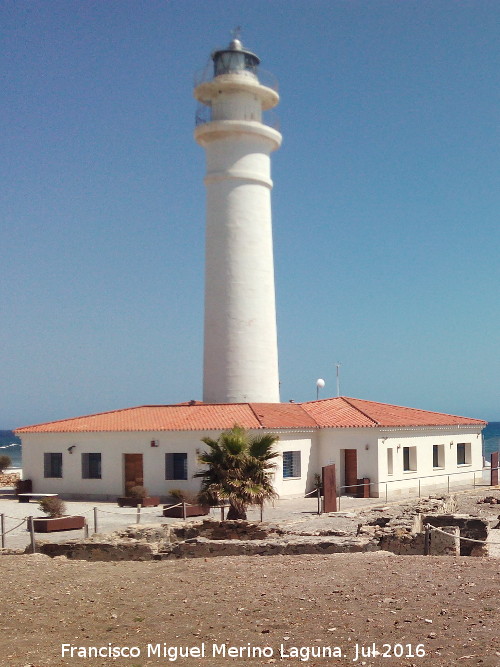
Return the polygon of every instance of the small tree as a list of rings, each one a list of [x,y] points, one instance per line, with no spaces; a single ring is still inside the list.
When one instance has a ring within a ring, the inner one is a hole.
[[[198,472],[193,476],[202,478],[202,486],[199,496],[200,502],[211,505],[226,501],[230,506],[227,519],[246,519],[246,510],[249,505],[263,505],[265,501],[278,497],[272,483],[271,475],[276,465],[273,461],[279,454],[272,449],[279,437],[271,434],[267,434],[251,437],[244,428],[236,425],[229,431],[223,432],[217,440],[207,437],[201,439],[209,447],[209,451],[203,452],[198,457],[199,463],[207,465],[209,469]]]
[[[66,508],[64,501],[57,497],[49,497],[51,496],[40,499],[39,504],[41,510],[50,518],[58,518],[64,515]]]
[[[6,468],[10,467],[11,463],[11,458],[7,455],[0,455],[0,474],[3,474]]]

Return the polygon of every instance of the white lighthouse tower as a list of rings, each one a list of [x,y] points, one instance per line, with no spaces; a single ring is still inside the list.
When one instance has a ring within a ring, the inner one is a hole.
[[[198,113],[195,139],[206,150],[206,248],[203,401],[210,403],[258,402],[279,402],[279,382],[271,214],[270,153],[280,146],[282,137],[279,132],[263,122],[262,112],[278,105],[279,97],[274,86],[261,83],[258,72],[259,58],[243,47],[239,39],[233,39],[227,49],[213,52],[213,76],[197,85],[193,94],[203,106],[204,115]]]

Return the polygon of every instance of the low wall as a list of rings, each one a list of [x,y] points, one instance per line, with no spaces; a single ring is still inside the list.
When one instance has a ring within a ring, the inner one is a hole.
[[[468,537],[485,542],[489,531],[488,521],[452,513],[456,506],[454,496],[442,496],[437,498],[421,499],[417,504],[407,503],[402,506],[379,508],[360,512],[357,532],[339,534],[295,533],[273,524],[247,521],[219,521],[212,519],[164,524],[135,525],[108,535],[96,535],[87,539],[53,543],[38,543],[38,550],[44,554],[92,561],[149,560],[245,555],[269,555],[326,554],[383,550],[400,555],[423,555],[425,550],[424,526],[428,524],[443,529],[444,533],[432,531],[430,555],[487,555],[487,545],[461,541],[459,537]]]

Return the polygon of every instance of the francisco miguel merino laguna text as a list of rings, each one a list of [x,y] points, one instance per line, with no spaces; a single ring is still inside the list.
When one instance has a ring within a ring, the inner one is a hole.
[[[171,662],[186,658],[203,658],[207,657],[232,658],[272,658],[275,654],[281,658],[294,658],[306,662],[312,657],[321,658],[343,657],[341,646],[290,646],[281,644],[276,652],[272,646],[253,646],[249,644],[238,646],[212,643],[211,645],[204,642],[199,645],[192,646],[170,645],[166,643],[147,644],[144,650],[137,646],[116,646],[111,643],[101,646],[77,646],[67,643],[61,644],[61,657],[66,658],[79,658],[83,659],[96,658],[136,658],[141,656],[163,658]]]

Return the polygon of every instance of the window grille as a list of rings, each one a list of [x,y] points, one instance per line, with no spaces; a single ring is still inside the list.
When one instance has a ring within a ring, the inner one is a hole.
[[[165,479],[170,480],[187,480],[187,453],[167,453],[165,456]]]
[[[301,477],[301,451],[284,451],[283,454],[283,478]]]

